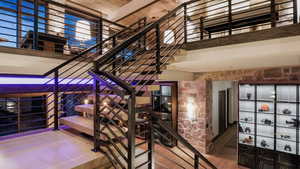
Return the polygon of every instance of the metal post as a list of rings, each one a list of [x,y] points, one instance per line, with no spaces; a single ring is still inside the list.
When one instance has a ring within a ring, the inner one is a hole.
[[[59,108],[58,104],[59,100],[58,101],[59,95],[59,73],[57,69],[54,73],[54,130],[59,130],[59,125],[58,118]]]
[[[161,25],[157,24],[156,29],[156,70],[159,74],[160,70],[161,57],[160,50],[161,46],[160,41],[160,26]]]
[[[184,43],[187,43],[187,4],[185,4],[184,7]]]
[[[195,154],[194,159],[194,169],[199,169],[199,156]]]
[[[143,41],[144,50],[146,50],[146,44],[147,36],[147,32],[144,36]],[[144,22],[144,26],[143,24],[144,28],[147,26],[147,18],[143,18],[145,19],[143,20]]]
[[[94,80],[93,86],[94,94],[94,147],[92,151],[97,152],[100,150],[100,126],[101,128],[100,119],[100,102],[101,104],[100,95],[100,86],[101,86],[99,81],[95,79]],[[99,66],[98,66],[97,62],[94,62],[94,70],[97,72],[99,70]]]
[[[98,32],[97,43],[99,44],[98,51],[99,55],[102,55],[103,53],[103,49],[102,51],[103,45],[103,20],[101,17],[98,22],[98,26],[97,30],[98,28]]]
[[[275,0],[271,0],[271,27],[276,27],[276,7]]]
[[[297,24],[298,22],[298,18],[299,20],[298,15],[298,7],[297,0],[293,0],[293,20],[294,24]]]
[[[112,64],[112,69],[116,69],[115,68],[117,67],[116,59],[116,55],[114,55],[113,58],[114,60]],[[113,35],[112,42],[112,46],[113,48],[117,45],[116,42],[116,38],[118,37],[114,36]],[[113,70],[112,74],[113,72],[113,75],[116,75],[117,72],[115,70]]]
[[[203,40],[204,36],[204,17],[201,16],[200,19],[200,39]]]
[[[128,169],[134,169],[135,167],[135,139],[136,135],[135,130],[135,108],[136,100],[135,93],[131,93],[131,94],[128,100],[128,136],[127,135],[128,143]]]
[[[143,42],[141,37],[138,41],[138,47],[140,50],[142,46],[142,42]],[[138,23],[138,31],[141,30],[142,26],[141,24],[142,20],[139,20]],[[133,27],[133,29],[134,29],[134,28]]]
[[[228,14],[229,28],[228,27],[229,31],[229,35],[232,35],[232,0],[228,0]]]
[[[34,0],[34,24],[33,37],[33,41],[32,48],[37,50],[38,48],[38,18],[39,10],[38,12],[39,8],[37,7],[39,7],[38,0]]]
[[[16,24],[17,28],[17,36],[16,43],[17,41],[16,47],[19,48],[20,48],[21,44],[20,46],[21,43],[22,33],[21,23],[22,24],[21,22],[22,18],[21,13],[22,15],[22,9],[21,7],[22,3],[21,1],[23,0],[17,0],[17,26]]]
[[[151,113],[150,116],[148,131],[148,149],[149,151],[148,156],[149,166],[148,164],[148,169],[154,169],[155,167],[155,162],[153,156],[154,158],[154,145],[155,147],[154,140],[155,142],[154,137],[153,122],[153,118],[151,117]]]

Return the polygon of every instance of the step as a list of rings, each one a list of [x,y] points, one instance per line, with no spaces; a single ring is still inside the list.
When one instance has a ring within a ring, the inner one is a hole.
[[[139,105],[152,104],[151,97],[147,96],[136,96],[136,103],[137,107]],[[121,101],[121,103],[125,101],[120,99],[122,98],[118,97],[120,96],[112,95],[107,95],[112,98],[117,97],[113,100],[119,102]],[[159,86],[155,85],[152,86],[151,84],[149,88],[151,90],[157,90]],[[94,100],[94,98],[93,94],[92,94],[88,96],[89,101],[90,100]],[[112,101],[108,98],[105,100],[108,102]]]
[[[94,115],[94,105],[92,104],[85,104],[81,105],[76,105],[74,109],[78,112],[85,113],[89,114],[90,116]],[[127,113],[121,111],[118,113],[118,117],[122,118],[123,120],[127,121],[128,117]],[[101,114],[106,115],[107,118],[111,118],[113,117],[113,113],[107,114],[109,111],[108,109],[103,110],[106,112],[101,112]],[[114,111],[116,111],[120,109],[114,108]],[[101,110],[101,107],[100,108]]]
[[[94,135],[94,129],[93,120],[88,118],[85,118],[81,116],[70,116],[68,117],[64,117],[60,119],[60,123],[64,125],[68,126],[78,131],[86,134],[92,136]],[[110,125],[115,134],[119,137],[124,137],[124,135],[117,129],[111,125]],[[108,135],[109,137],[114,138],[116,137],[106,128],[105,128],[103,132],[104,133]],[[107,139],[105,136],[101,135],[100,134],[100,139],[106,141]],[[105,126],[101,125],[100,128],[100,130]],[[124,132],[126,132],[126,129],[124,129]]]
[[[123,66],[121,69],[121,71],[125,70],[129,72],[134,72],[132,71],[136,72],[139,72],[149,70],[155,70],[156,68],[155,66],[151,66],[145,65],[135,64],[137,65],[129,66]]]

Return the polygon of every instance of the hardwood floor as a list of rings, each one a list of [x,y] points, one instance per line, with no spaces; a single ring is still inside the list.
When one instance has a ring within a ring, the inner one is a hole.
[[[237,164],[237,149],[230,147],[226,146],[226,145],[234,136],[234,132],[236,132],[236,128],[232,127],[227,130],[224,135],[218,138],[215,143],[215,148],[212,154],[205,154],[204,156],[219,169],[248,169]],[[190,169],[194,168],[190,165],[194,163],[193,162],[190,157],[186,156],[182,151],[177,148],[173,148],[172,151],[177,153],[180,157],[176,157],[173,153],[163,147],[165,146],[156,145],[155,148],[155,157],[156,169],[176,169],[183,168]],[[200,169],[209,169],[209,167],[205,166],[200,166]],[[185,159],[188,162],[186,162],[179,158],[181,157]],[[201,164],[205,164],[204,163],[200,161]],[[186,149],[185,151],[189,153]]]
[[[228,128],[226,132],[215,141],[215,146],[214,150],[210,155],[206,155],[207,158],[220,169],[248,169],[248,168],[240,166],[237,163],[237,156],[238,152],[237,151],[237,147],[235,148],[230,147],[226,146],[232,137],[234,137],[235,133],[237,130],[235,126]]]
[[[99,153],[95,153],[91,151],[93,146],[93,142],[82,137],[77,133],[72,133],[72,132],[63,130],[55,131],[50,130],[36,134],[13,138],[0,141],[0,169],[72,169],[89,169],[96,168],[99,166],[110,166],[110,162],[108,160],[103,154]]]

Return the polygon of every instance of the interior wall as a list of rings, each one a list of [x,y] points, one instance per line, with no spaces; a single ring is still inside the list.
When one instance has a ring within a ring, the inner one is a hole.
[[[212,123],[213,137],[214,137],[218,136],[219,132],[219,96],[219,91],[230,89],[230,88],[233,89],[233,82],[231,81],[213,81],[212,84]],[[234,102],[233,98],[232,100],[231,98],[232,102]],[[229,103],[232,104],[234,103]]]
[[[300,22],[300,0],[297,0],[297,6],[298,8],[297,13],[298,11],[297,15],[298,13],[298,22]]]

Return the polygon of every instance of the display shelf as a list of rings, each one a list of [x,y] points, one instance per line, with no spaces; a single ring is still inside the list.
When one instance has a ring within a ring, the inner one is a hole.
[[[286,141],[284,141],[277,139],[276,144],[276,150],[278,151],[292,154],[296,154],[296,153],[297,147],[296,149],[297,144],[296,142]]]
[[[262,162],[264,167],[269,166],[266,168],[291,169],[295,169],[295,155],[299,161],[300,157],[300,119],[299,121],[300,99],[300,85],[294,85],[273,84],[267,83],[265,84],[241,84],[239,90],[239,123],[243,130],[243,132],[239,132],[239,144],[245,146],[251,146],[254,150],[253,155],[258,159],[254,161],[253,168],[261,168]],[[239,153],[244,152],[239,155],[239,163],[244,163],[249,157],[244,150],[239,148]],[[255,142],[250,144],[245,142],[250,135]],[[283,154],[286,158],[284,162],[280,159]],[[251,131],[244,132],[247,126]],[[270,159],[267,159],[265,153],[269,154]],[[251,168],[250,163],[246,163],[248,168]],[[299,168],[300,161],[296,166]]]
[[[256,134],[256,136],[266,138],[274,139],[274,136],[269,136],[261,134]]]
[[[274,112],[269,112],[265,111],[263,112],[257,112],[257,114],[265,114],[274,115]]]
[[[273,127],[274,128],[275,127],[272,123],[271,125],[259,123],[254,123],[260,126]]]
[[[256,145],[257,147],[271,150],[274,150],[274,142],[275,142],[273,137],[269,137],[257,135],[256,140]]]
[[[255,112],[251,110],[240,110],[240,112],[249,113],[253,113],[254,115]]]
[[[242,144],[247,145],[254,146],[254,141],[255,141],[254,137],[255,138],[254,134],[250,134],[240,133],[239,136],[239,143]]]
[[[280,103],[286,103],[295,104],[300,103],[300,102],[295,101],[291,101],[285,100],[287,101],[282,100],[278,100],[275,102]]]
[[[253,99],[249,99],[243,98],[245,99],[240,99],[240,101],[247,101],[252,102],[257,101]]]
[[[297,115],[294,115],[282,114],[277,113],[276,115],[278,116],[284,116],[291,117],[295,117],[296,119]],[[281,117],[279,117],[279,118],[280,118]]]
[[[276,125],[277,128],[281,128],[290,129],[296,130],[298,128],[296,127],[292,127],[286,126]]]
[[[287,101],[296,102],[297,100],[297,86],[295,85],[278,85],[277,88],[277,100],[280,101]]]
[[[270,102],[268,101],[274,101],[275,95],[275,86],[273,85],[258,85],[256,86],[257,88],[257,93],[256,91],[257,100],[262,100]]]
[[[257,123],[252,122],[240,121],[240,123],[249,124],[253,125]]]
[[[255,101],[259,102],[263,102],[274,103],[275,102],[274,99],[258,99]]]

